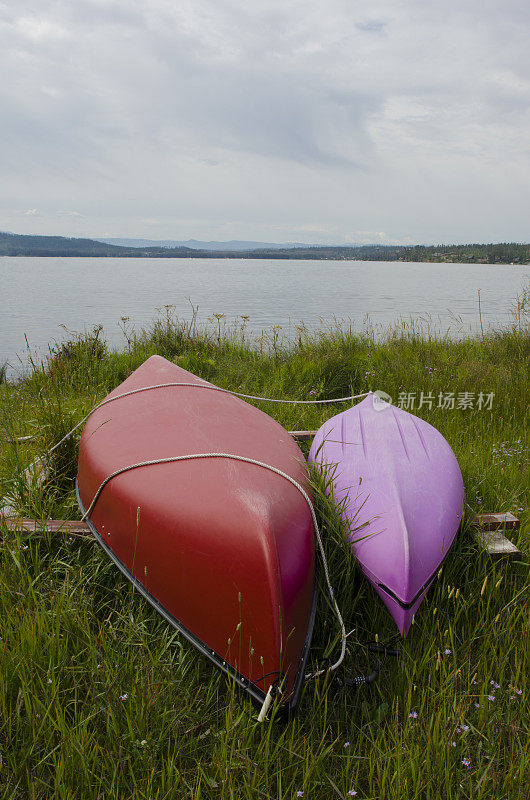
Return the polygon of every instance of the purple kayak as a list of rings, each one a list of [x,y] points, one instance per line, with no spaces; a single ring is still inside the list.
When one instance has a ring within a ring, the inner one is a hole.
[[[406,636],[415,614],[456,536],[462,518],[464,495],[462,476],[454,453],[445,438],[430,424],[408,412],[387,403],[371,392],[361,403],[329,419],[316,434],[309,455],[310,462],[329,467],[334,498],[339,503],[349,525],[352,550],[362,569],[388,608],[402,635]]]

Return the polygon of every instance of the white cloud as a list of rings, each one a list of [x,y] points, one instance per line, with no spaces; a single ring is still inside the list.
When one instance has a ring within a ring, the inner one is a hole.
[[[13,27],[24,36],[36,42],[51,41],[64,38],[68,35],[66,30],[62,25],[47,19],[37,18],[34,14],[17,18],[13,22]]]
[[[21,0],[14,6],[0,5],[0,69],[6,78],[0,85],[2,167],[1,171],[0,228],[16,227],[12,210],[38,202],[40,222],[27,215],[27,232],[38,223],[56,234],[70,231],[93,235],[109,229],[116,235],[141,235],[141,221],[150,218],[160,238],[186,238],[208,230],[210,239],[229,229],[237,238],[275,238],[279,230],[340,242],[357,231],[398,240],[526,239],[529,195],[530,58],[527,43],[530,8],[521,0],[451,0],[438,4],[415,0],[364,0],[353,5],[346,0],[255,0],[250,4],[240,0],[80,0],[67,4],[59,0],[41,0],[36,14],[34,2]],[[78,218],[60,211],[75,206]]]

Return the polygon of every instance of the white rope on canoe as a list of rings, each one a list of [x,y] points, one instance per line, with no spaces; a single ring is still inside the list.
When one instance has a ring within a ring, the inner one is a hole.
[[[140,467],[192,459],[221,457],[253,464],[260,466],[281,476],[297,488],[308,504],[321,557],[327,586],[340,627],[341,643],[341,652],[337,661],[331,667],[304,675],[306,679],[317,677],[337,669],[343,662],[346,651],[346,632],[344,622],[334,595],[323,545],[313,504],[303,487],[288,474],[272,466],[254,459],[227,453],[206,453],[202,454],[193,454],[141,462],[121,468],[107,477],[99,487],[89,507],[82,518],[83,521],[88,518],[104,486],[114,477],[124,472]],[[174,387],[202,388],[229,394],[246,399],[266,402],[309,405],[339,403],[366,397],[370,392],[339,398],[309,400],[283,399],[255,396],[233,391],[205,383],[179,382],[170,382],[137,388],[104,399],[92,409],[58,442],[47,451],[46,455],[50,454],[72,435],[94,412],[109,403],[122,398],[151,390]]]
[[[137,394],[149,390],[179,386],[183,387],[202,388],[229,394],[246,399],[275,403],[298,404],[323,404],[338,403],[363,398],[368,396],[369,392],[351,396],[331,399],[309,400],[283,399],[254,396],[241,393],[215,386],[207,383],[201,384],[186,382],[168,382],[170,383],[156,384],[138,388],[106,398],[99,403],[86,415],[58,442],[47,451],[49,455],[65,441],[97,410],[107,404],[121,398]]]
[[[318,677],[326,673],[336,670],[343,662],[346,651],[346,632],[344,622],[335,597],[331,583],[328,566],[321,537],[314,507],[312,501],[302,485],[289,475],[280,469],[255,459],[234,454],[226,453],[198,453],[150,460],[139,462],[119,468],[105,478],[98,488],[89,506],[82,517],[83,522],[90,516],[101,493],[110,480],[121,474],[137,468],[195,459],[222,458],[253,464],[268,470],[282,477],[295,487],[302,495],[309,508],[322,561],[325,578],[330,597],[340,626],[341,642],[341,650],[340,655],[336,662],[329,667],[305,675],[306,679]]]

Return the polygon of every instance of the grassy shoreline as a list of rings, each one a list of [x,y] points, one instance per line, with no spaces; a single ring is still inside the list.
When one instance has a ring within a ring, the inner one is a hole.
[[[382,641],[395,633],[390,618],[352,560],[338,519],[316,484],[316,502],[338,599],[350,631],[347,671],[357,675],[381,666],[378,683],[353,693],[324,680],[306,685],[297,716],[286,725],[257,725],[246,702],[132,590],[93,542],[26,539],[3,530],[0,551],[0,650],[3,659],[0,674],[0,784],[5,798],[297,798],[349,797],[368,798],[526,798],[530,764],[528,683],[530,647],[528,636],[528,442],[523,439],[527,426],[529,338],[523,312],[506,331],[454,341],[398,327],[384,339],[330,327],[314,334],[299,326],[295,341],[286,348],[274,328],[263,342],[250,342],[244,323],[228,332],[219,316],[207,330],[173,319],[170,310],[146,332],[134,332],[124,320],[124,349],[109,350],[98,329],[53,346],[48,360],[14,383],[0,384],[0,491],[31,517],[77,518],[75,495],[76,437],[54,452],[49,479],[40,490],[28,489],[19,475],[32,459],[48,449],[150,354],[158,353],[221,387],[251,394],[304,399],[338,397],[380,388],[405,405],[439,429],[453,447],[464,476],[469,512],[441,576],[429,594],[398,659],[382,661],[362,645],[377,634]],[[468,530],[469,513],[483,510],[514,511],[523,523],[513,538],[526,556],[522,564],[495,563],[475,548]],[[276,406],[255,402],[289,429],[313,429],[345,407]],[[336,623],[322,593],[312,654],[316,662],[331,653],[336,642]],[[36,437],[23,443],[5,443],[20,436]]]

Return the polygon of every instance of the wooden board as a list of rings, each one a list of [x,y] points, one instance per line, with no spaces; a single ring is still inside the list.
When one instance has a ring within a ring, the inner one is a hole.
[[[479,528],[484,531],[495,531],[501,529],[507,530],[510,529],[517,529],[520,525],[520,520],[509,512],[499,513],[477,514],[471,521],[471,525]]]
[[[504,535],[498,531],[486,531],[474,530],[473,535],[475,540],[479,546],[486,550],[493,559],[506,558],[510,558],[514,560],[522,560],[522,552],[508,539]]]
[[[289,431],[290,435],[297,441],[307,441],[315,437],[316,431]]]
[[[517,560],[522,560],[522,552],[503,534],[505,530],[515,530],[519,528],[521,522],[511,512],[502,513],[478,514],[471,521],[473,536],[477,544],[488,552],[493,559],[506,558]]]
[[[79,521],[63,520],[50,520],[38,521],[33,519],[16,517],[3,517],[3,522],[9,531],[33,534],[38,534],[49,533],[55,536],[63,537],[68,536],[93,536],[87,524]]]

